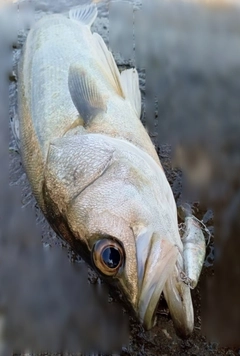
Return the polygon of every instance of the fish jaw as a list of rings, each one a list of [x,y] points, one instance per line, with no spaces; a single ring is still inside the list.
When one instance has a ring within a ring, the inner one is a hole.
[[[148,252],[145,248],[146,244],[143,238],[138,239],[137,244],[138,273],[139,281],[139,295],[137,315],[143,325],[147,330],[152,328],[155,324],[155,312],[159,302],[165,283],[173,271],[177,259],[178,251],[177,247],[169,242],[165,239],[159,239],[157,235],[153,233],[151,244],[148,244]]]
[[[174,270],[169,277],[165,285],[163,290],[164,296],[168,306],[173,322],[177,335],[183,339],[188,337],[192,333],[194,326],[194,315],[192,302],[191,293],[189,286],[182,281],[180,277],[180,273],[176,264]]]
[[[155,314],[162,292],[163,292],[166,301],[172,318],[175,330],[178,336],[182,338],[186,338],[192,333],[194,325],[194,315],[190,287],[182,280],[180,272],[183,270],[183,259],[178,247],[167,240],[168,239],[161,238],[156,234],[152,234],[146,230],[144,233],[139,236],[136,242],[138,273],[138,285],[139,291],[138,302],[136,312],[138,318],[146,330],[148,330],[155,326],[156,322]]]

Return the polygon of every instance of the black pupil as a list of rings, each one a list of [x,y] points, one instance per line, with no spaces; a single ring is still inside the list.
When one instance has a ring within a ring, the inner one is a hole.
[[[106,266],[107,266],[110,268],[115,268],[119,265],[121,257],[119,252],[116,248],[112,247],[109,247],[105,249],[104,250],[102,253],[102,259]]]

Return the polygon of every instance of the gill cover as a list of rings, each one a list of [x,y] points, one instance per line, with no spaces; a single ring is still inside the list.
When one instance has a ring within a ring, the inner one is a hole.
[[[93,136],[89,136],[84,134],[82,135],[67,136],[55,140],[50,144],[45,173],[45,177],[46,187],[52,200],[59,205],[59,209],[62,213],[66,212],[70,203],[88,186],[94,182],[97,178],[101,176],[111,163],[114,149],[103,140],[99,139],[96,140]]]

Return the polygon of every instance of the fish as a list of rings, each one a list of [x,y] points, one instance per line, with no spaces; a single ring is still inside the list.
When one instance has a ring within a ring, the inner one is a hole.
[[[146,329],[151,329],[156,323],[156,311],[162,292],[166,299],[177,334],[185,338],[193,331],[194,319],[190,285],[181,280],[181,272],[185,272],[184,246],[179,233],[177,209],[173,193],[153,144],[141,121],[141,93],[139,87],[139,77],[136,68],[126,69],[120,73],[113,56],[100,35],[90,30],[98,14],[97,5],[92,3],[71,9],[67,16],[60,14],[45,15],[30,30],[23,48],[18,70],[18,104],[19,136],[22,159],[33,193],[44,215],[56,233],[63,239],[108,283],[120,290],[126,303]],[[187,260],[194,265],[194,258],[189,258],[190,248]],[[196,259],[198,270],[200,259]]]

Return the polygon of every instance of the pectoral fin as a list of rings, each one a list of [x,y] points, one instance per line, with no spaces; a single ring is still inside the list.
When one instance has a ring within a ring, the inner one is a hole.
[[[106,102],[106,98],[103,97],[97,87],[93,79],[89,76],[85,72],[80,65],[75,64],[70,66],[69,70],[68,83],[70,94],[73,102],[80,115],[86,124],[101,112],[106,112],[107,108]]]

